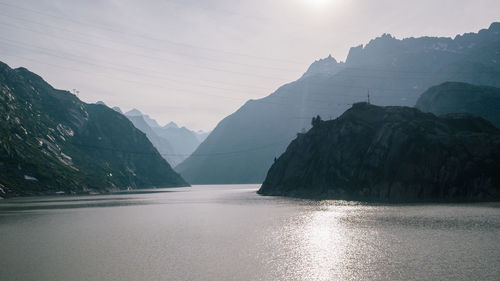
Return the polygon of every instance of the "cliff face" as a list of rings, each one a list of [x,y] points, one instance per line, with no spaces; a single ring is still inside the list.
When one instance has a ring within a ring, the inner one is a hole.
[[[159,154],[143,133],[136,129],[126,117],[103,105],[87,104],[68,92],[54,89],[40,77],[23,68],[13,69],[0,62],[0,196],[30,195],[45,194],[61,191],[68,193],[150,187],[183,186],[188,185],[168,164]]]
[[[484,201],[500,199],[500,131],[482,118],[465,115],[451,115],[440,117],[408,107],[379,107],[363,103],[355,105],[334,121],[318,121],[310,131],[297,137],[271,167],[263,184],[258,193],[265,195],[274,195],[313,198],[323,198],[393,202],[454,201]]]
[[[485,86],[478,86],[466,83],[452,82],[448,82],[431,88],[422,94],[415,107],[424,112],[430,112],[437,115],[453,113],[466,113],[479,116],[489,121],[498,128],[500,128],[500,88]]]

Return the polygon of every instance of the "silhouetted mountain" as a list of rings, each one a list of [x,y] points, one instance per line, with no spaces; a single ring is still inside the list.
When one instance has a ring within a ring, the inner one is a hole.
[[[138,130],[122,115],[103,105],[84,103],[69,92],[54,89],[41,78],[23,68],[13,69],[0,62],[0,188],[8,195],[44,194],[59,191],[63,191],[67,193],[151,187],[186,186],[186,182],[176,173],[160,155],[143,133]]]
[[[114,106],[116,107],[112,107],[112,109],[121,114],[123,114],[122,110],[118,107]]]
[[[201,130],[200,130],[196,132],[194,132],[196,136],[197,140],[198,138],[199,143],[202,143],[208,136],[211,132],[211,131],[206,132]]]
[[[160,126],[157,122],[157,121],[149,117],[149,115],[145,115],[143,114],[138,110],[134,108],[134,109],[131,110],[125,113],[126,116],[131,116],[135,117],[138,116],[142,116],[147,125],[152,128],[160,127]]]
[[[171,143],[173,148],[176,153],[176,161],[175,165],[179,164],[184,160],[198,147],[201,142],[195,133],[185,127],[171,126],[167,125],[163,127],[154,128],[155,132],[160,136],[166,139]]]
[[[162,127],[158,125],[157,121],[142,113],[138,109],[133,109],[125,114],[137,128],[146,134],[152,143],[169,163],[174,167],[180,163],[190,155],[198,146],[202,142],[199,138],[198,134],[184,127],[179,127],[175,122],[170,122],[166,125]]]
[[[304,77],[306,77],[316,75],[323,75],[330,76],[336,74],[344,68],[344,63],[340,62],[340,63],[336,61],[337,60],[330,55],[327,58],[318,60],[311,64],[311,65],[303,76]]]
[[[161,155],[170,165],[174,166],[178,164],[176,160],[176,153],[173,147],[170,142],[166,139],[158,135],[153,128],[152,129],[146,121],[144,115],[126,115],[127,118],[132,122],[135,127],[144,133]]]
[[[332,57],[315,62],[299,80],[285,85],[269,96],[258,100],[250,100],[234,113],[222,120],[203,143],[198,148],[193,155],[177,166],[176,170],[192,183],[202,184],[217,183],[261,183],[275,156],[279,156],[299,131],[310,129],[310,118],[319,114],[324,119],[329,119],[339,116],[353,103],[367,100],[368,90],[373,104],[384,105],[414,106],[421,93],[430,87],[448,81],[456,81],[500,87],[500,41],[499,24],[494,22],[489,29],[450,38],[421,37],[399,40],[387,34],[370,41],[367,45],[351,48],[346,63],[337,63]]]
[[[330,121],[315,120],[312,129],[305,134],[300,134],[288,147],[285,153],[277,159],[270,169],[259,193],[265,195],[278,195],[313,198],[324,198],[400,202],[427,201],[479,201],[500,200],[500,130],[484,119],[469,115],[457,114],[440,117],[408,107],[380,107],[362,103],[355,105],[336,120]]]
[[[422,111],[433,113],[437,115],[442,115],[452,113],[467,113],[481,117],[491,122],[498,128],[500,128],[500,88],[484,86],[478,86],[465,83],[448,82],[431,88],[424,93],[422,95],[417,102],[416,107]]]

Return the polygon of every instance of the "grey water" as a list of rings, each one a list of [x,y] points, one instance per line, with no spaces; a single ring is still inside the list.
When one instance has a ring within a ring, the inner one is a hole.
[[[384,205],[339,201],[318,201],[265,197],[256,194],[257,185],[225,185],[153,190],[149,193],[125,193],[110,195],[15,198],[0,201],[0,280],[445,280],[500,280],[500,205],[496,203],[468,204]]]

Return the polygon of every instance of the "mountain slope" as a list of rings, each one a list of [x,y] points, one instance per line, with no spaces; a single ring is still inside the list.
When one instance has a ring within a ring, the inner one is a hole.
[[[173,121],[162,127],[157,122],[157,121],[141,113],[138,109],[133,109],[125,113],[126,117],[131,120],[134,126],[146,134],[152,143],[158,150],[163,157],[174,167],[187,158],[198,146],[201,142],[200,137],[203,137],[203,133],[198,134],[184,127],[179,127]]]
[[[158,151],[161,155],[170,165],[174,166],[178,164],[175,155],[176,153],[172,146],[170,142],[164,138],[159,136],[154,129],[150,127],[142,115],[135,115],[133,116],[126,116],[133,124],[136,128],[145,133],[147,137],[153,145]]]
[[[23,68],[13,69],[0,62],[0,187],[8,195],[45,194],[57,191],[63,191],[67,193],[95,191],[102,191],[125,188],[138,188],[160,186],[187,186],[186,182],[165,162],[143,133],[138,130],[122,115],[102,105],[83,103],[75,96],[66,91],[56,90],[35,74]]]
[[[296,133],[310,128],[310,121],[313,116],[319,115],[326,119],[335,118],[344,112],[353,103],[366,100],[369,91],[372,102],[379,105],[390,105],[413,106],[422,92],[432,86],[448,81],[458,81],[500,87],[500,60],[497,53],[500,48],[500,23],[494,23],[489,28],[478,33],[464,34],[453,39],[427,37],[398,40],[387,34],[373,40],[366,45],[352,48],[345,63],[338,63],[332,57],[315,62],[303,76],[296,81],[280,87],[277,91],[262,99],[249,101],[234,113],[222,120],[207,138],[190,157],[175,168],[189,181],[198,184],[233,183],[261,183],[274,158],[283,153],[288,143],[295,137]]]
[[[467,113],[481,117],[491,122],[498,128],[500,128],[500,88],[484,86],[478,86],[465,83],[449,82],[430,88],[428,91],[424,92],[417,102],[416,107],[424,112],[430,112],[437,115],[442,115],[452,113]]]
[[[407,107],[377,107],[363,102],[355,105],[334,121],[316,121],[314,126],[308,133],[298,136],[289,146],[286,151],[271,167],[259,193],[266,195],[279,195],[312,198],[324,198],[400,202],[427,201],[479,201],[500,200],[500,130],[482,118],[465,115],[451,115],[440,117]]]
[[[179,127],[174,123],[168,126],[153,128],[156,133],[161,137],[169,141],[176,152],[175,165],[179,164],[184,160],[198,147],[201,142],[195,133],[185,127]]]

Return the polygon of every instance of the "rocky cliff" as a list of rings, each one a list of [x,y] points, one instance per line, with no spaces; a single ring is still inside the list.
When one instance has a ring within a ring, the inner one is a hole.
[[[271,167],[263,184],[258,193],[265,195],[276,195],[313,198],[323,198],[395,202],[452,201],[479,201],[500,200],[500,131],[487,121],[481,118],[468,115],[449,115],[440,117],[408,107],[380,107],[359,102],[334,121],[314,121],[313,128],[305,134],[300,134],[288,147],[285,153],[279,157]]]
[[[0,196],[49,194],[54,192],[67,193],[98,192],[129,188],[184,186],[188,185],[169,165],[160,155],[143,133],[136,129],[126,117],[103,105],[84,103],[69,92],[54,89],[40,77],[24,68],[13,69],[0,62]]]

